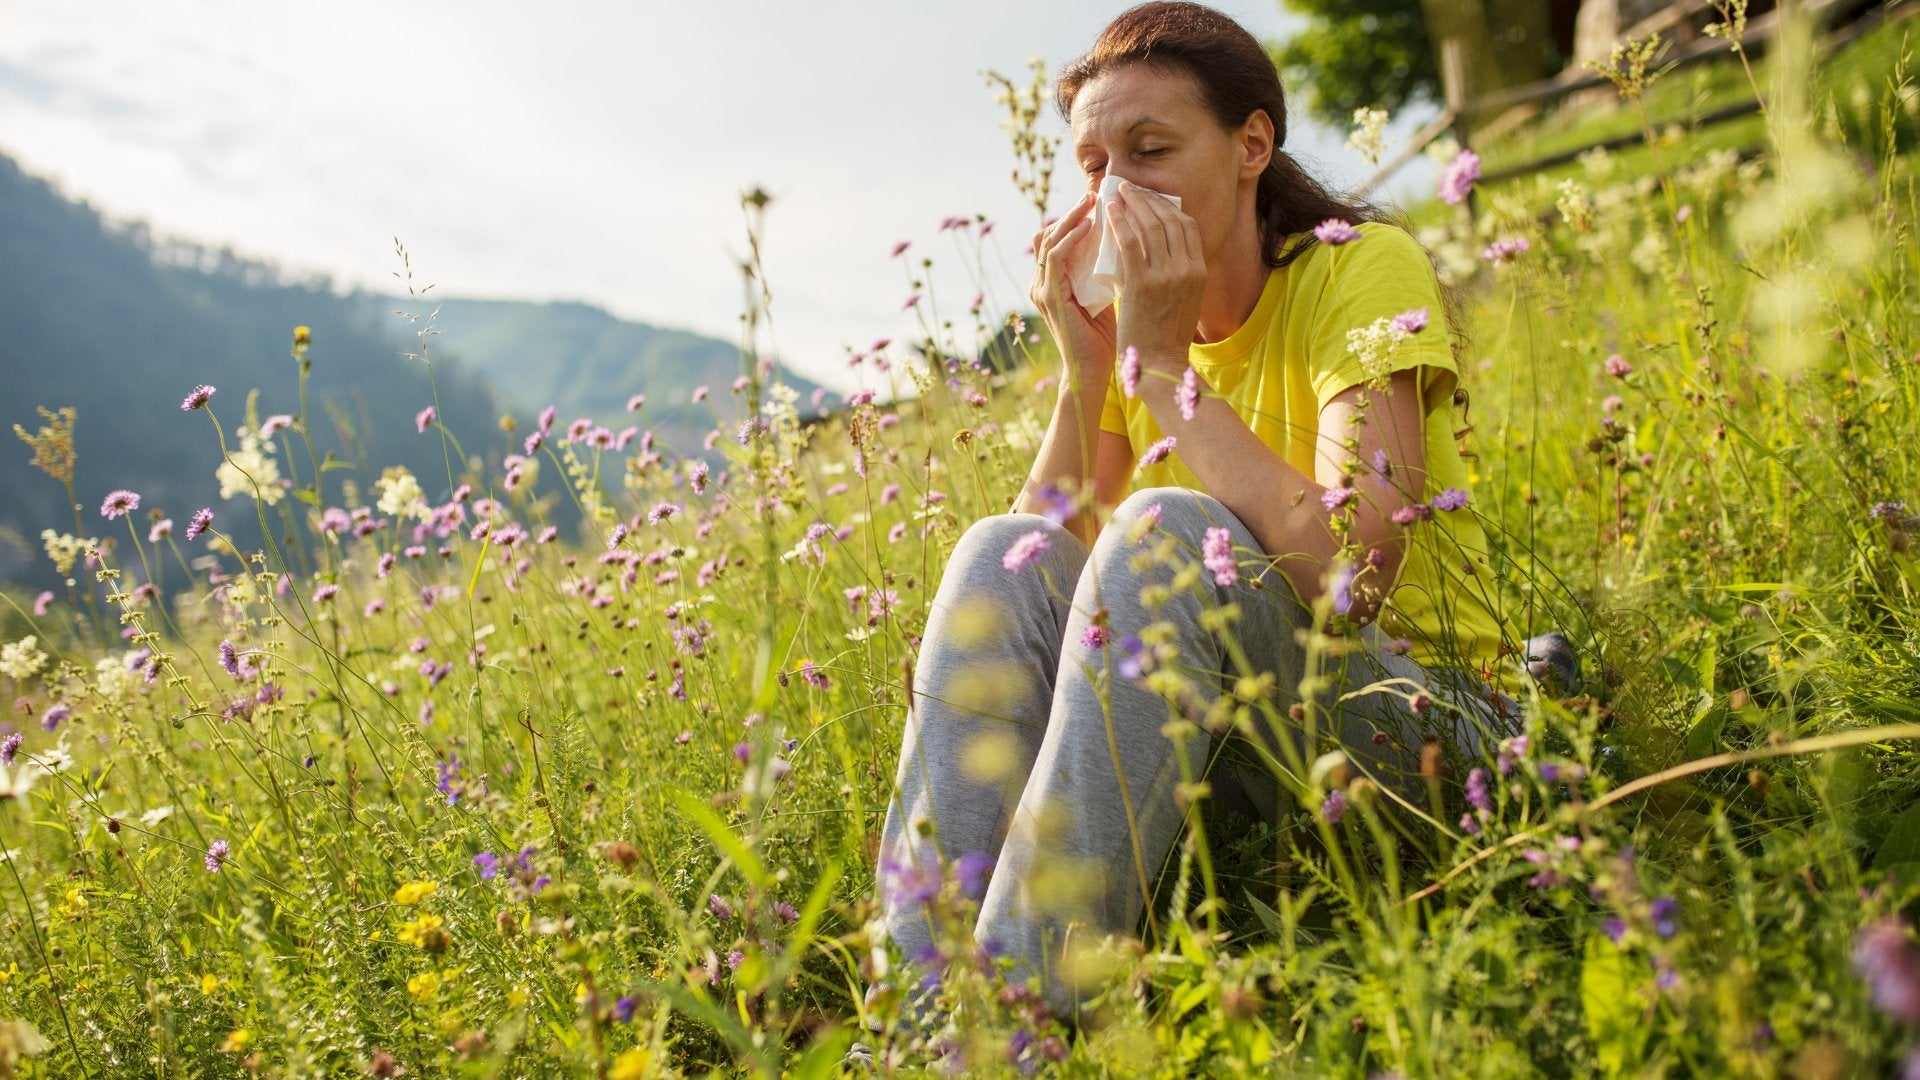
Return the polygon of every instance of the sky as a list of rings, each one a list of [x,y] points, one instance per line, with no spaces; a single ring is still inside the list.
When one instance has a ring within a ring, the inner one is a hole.
[[[1055,69],[1082,51],[1125,0],[817,0],[806,5],[762,0],[567,0],[546,6],[490,0],[338,0],[306,6],[209,0],[0,0],[0,151],[114,218],[147,220],[161,233],[232,248],[299,274],[327,273],[340,288],[396,289],[395,238],[406,244],[417,280],[448,296],[587,300],[623,317],[737,340],[745,298],[738,264],[748,245],[739,194],[757,186],[770,193],[762,253],[772,294],[770,349],[800,371],[842,389],[857,384],[846,355],[882,337],[916,338],[905,263],[889,255],[900,240],[934,262],[931,294],[945,317],[960,317],[977,290],[994,312],[1022,304],[1037,213],[1009,179],[1014,160],[984,70],[1002,71],[1024,85],[1031,56]],[[1323,179],[1346,187],[1371,171],[1335,132],[1295,119],[1286,146]],[[1226,0],[1218,6],[1264,40],[1281,40],[1301,24],[1274,0]],[[951,215],[994,220],[979,266],[939,224]],[[1064,210],[1077,195],[1076,170],[1062,147],[1051,210]],[[1432,181],[1421,161],[1396,178],[1396,193]],[[442,323],[441,348],[458,351],[459,327]],[[1425,118],[1410,114],[1388,130],[1403,136]],[[1049,111],[1042,131],[1061,136],[1065,126]]]

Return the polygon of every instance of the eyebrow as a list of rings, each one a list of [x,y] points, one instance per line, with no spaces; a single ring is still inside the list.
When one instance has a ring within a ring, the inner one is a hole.
[[[1126,130],[1125,134],[1130,135],[1143,126],[1172,126],[1166,122],[1151,116],[1144,116],[1134,121]],[[1076,155],[1085,148],[1085,144],[1076,142],[1074,148]]]

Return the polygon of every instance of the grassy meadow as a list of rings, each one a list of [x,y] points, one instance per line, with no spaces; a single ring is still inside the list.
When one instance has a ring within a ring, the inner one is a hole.
[[[639,400],[628,415],[504,423],[490,446],[460,445],[426,412],[417,437],[444,443],[445,473],[356,472],[311,454],[306,401],[264,401],[233,385],[179,402],[47,402],[103,424],[114,409],[176,410],[181,437],[221,444],[228,461],[195,506],[87,505],[44,540],[66,590],[9,596],[0,671],[12,709],[0,734],[0,1076],[839,1076],[843,1069],[1132,1076],[1895,1075],[1920,1055],[1920,574],[1920,253],[1911,54],[1898,24],[1860,41],[1888,59],[1849,85],[1815,73],[1803,41],[1731,83],[1765,98],[1759,154],[1710,153],[1712,130],[1667,129],[1646,148],[1419,210],[1420,231],[1462,293],[1462,432],[1500,593],[1519,636],[1564,628],[1582,657],[1579,693],[1524,695],[1525,737],[1502,744],[1439,815],[1415,815],[1355,787],[1345,816],[1305,810],[1256,826],[1204,811],[1165,876],[1153,941],[1115,944],[1086,974],[1102,989],[1087,1022],[1070,1031],[957,945],[945,986],[952,1023],[928,1037],[900,1024],[899,1003],[862,992],[901,962],[875,939],[875,846],[892,779],[916,645],[945,557],[968,522],[1008,507],[1038,441],[1058,364],[1032,327],[926,289],[935,263],[990,264],[981,221],[957,221],[899,255],[926,332],[852,357],[899,391],[815,405],[762,375],[759,308],[750,313],[740,381],[707,389],[715,427],[704,446],[657,442]],[[26,437],[48,485],[72,478],[61,416]],[[249,517],[272,539],[264,551],[233,551],[223,530]],[[1300,807],[1324,807],[1334,776],[1289,776]],[[434,362],[431,293],[416,304],[417,364]],[[294,332],[288,365],[324,366],[327,342]],[[966,891],[951,881],[931,903],[964,926]],[[1020,295],[1025,285],[976,268],[982,293]],[[855,1036],[872,1046],[870,1066],[843,1063]],[[749,231],[781,208],[748,198]],[[751,266],[774,293],[783,269]]]

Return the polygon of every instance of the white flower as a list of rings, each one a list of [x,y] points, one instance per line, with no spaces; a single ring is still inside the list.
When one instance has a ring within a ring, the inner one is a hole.
[[[94,689],[102,703],[116,707],[121,706],[141,693],[144,686],[143,676],[136,670],[129,669],[125,658],[102,658],[96,665]]]
[[[424,521],[431,513],[422,489],[410,471],[401,466],[393,466],[385,469],[380,479],[374,485],[379,494],[377,507],[381,512],[401,517],[418,517]]]
[[[32,788],[44,772],[39,766],[30,761],[23,761],[10,769],[5,766],[0,766],[0,802],[9,799],[23,798]]]
[[[52,529],[44,529],[41,535],[46,552],[55,564],[57,570],[63,574],[68,572],[77,558],[88,549],[88,543],[69,534],[56,534]]]
[[[37,636],[31,635],[0,648],[0,672],[22,681],[34,677],[46,664],[49,657],[37,647]]]
[[[149,810],[141,814],[139,819],[143,824],[154,827],[174,814],[175,808],[170,805],[162,805]]]
[[[1348,138],[1346,146],[1360,154],[1370,165],[1378,166],[1384,147],[1383,130],[1389,118],[1387,111],[1362,107],[1354,112],[1355,128]]]
[[[231,499],[241,495],[256,497],[265,505],[274,505],[284,497],[277,462],[262,451],[258,436],[242,428],[240,449],[231,452],[216,470],[221,499]]]
[[[1557,203],[1557,207],[1565,220],[1577,231],[1587,231],[1591,226],[1591,206],[1585,186],[1576,180],[1569,178],[1561,181],[1557,187],[1560,193]]]

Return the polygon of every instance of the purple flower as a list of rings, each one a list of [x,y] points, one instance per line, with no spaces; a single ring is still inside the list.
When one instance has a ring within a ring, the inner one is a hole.
[[[1109,630],[1102,625],[1090,623],[1083,633],[1080,640],[1083,646],[1090,650],[1100,650],[1112,641],[1112,636]]]
[[[743,741],[735,744],[732,750],[733,755],[740,763],[745,764],[750,760],[752,751],[751,745],[747,742]]]
[[[182,411],[194,411],[204,408],[216,392],[216,388],[209,385],[199,385],[184,398],[181,407]]]
[[[1621,944],[1627,932],[1627,925],[1624,919],[1617,916],[1609,916],[1602,921],[1601,926],[1602,933],[1615,945]]]
[[[1476,767],[1469,772],[1465,785],[1465,795],[1470,806],[1480,811],[1491,812],[1493,806],[1488,786],[1491,776],[1485,767]]]
[[[1339,246],[1362,238],[1362,234],[1348,222],[1339,218],[1329,218],[1314,228],[1314,234],[1318,240],[1330,246]]]
[[[1907,504],[1903,501],[1882,501],[1874,504],[1870,509],[1869,514],[1872,519],[1879,520],[1899,520],[1905,518],[1907,511]]]
[[[715,894],[710,894],[708,902],[709,910],[715,917],[724,922],[731,921],[735,918],[735,911],[727,901]]]
[[[192,515],[185,533],[185,538],[190,541],[196,539],[210,527],[213,519],[212,511],[208,508],[203,508]]]
[[[1392,330],[1410,335],[1417,334],[1424,330],[1429,324],[1429,310],[1426,306],[1403,312],[1393,318],[1390,324]]]
[[[772,909],[777,917],[790,926],[796,924],[800,917],[798,911],[788,902],[782,900],[773,902]]]
[[[241,678],[241,672],[238,665],[238,658],[236,649],[230,641],[223,640],[218,647],[218,657],[219,663],[223,670],[236,679]]]
[[[1510,239],[1496,240],[1483,251],[1483,258],[1495,265],[1504,265],[1530,249],[1529,241],[1522,236]]]
[[[102,504],[101,511],[102,516],[108,519],[114,519],[138,509],[141,497],[131,490],[119,489],[108,494]]]
[[[55,731],[60,724],[70,718],[72,713],[71,707],[64,703],[57,703],[46,709],[41,718],[41,725],[45,731]]]
[[[19,732],[13,732],[0,742],[0,765],[11,766],[14,762],[20,748],[24,741],[24,735]]]
[[[611,1010],[611,1014],[615,1021],[621,1023],[629,1023],[637,1011],[638,1001],[634,996],[622,996],[615,1003]]]
[[[739,950],[732,950],[727,955],[726,961],[730,971],[737,971],[744,962],[745,958],[745,954]]]
[[[1356,573],[1351,565],[1342,565],[1336,572],[1330,586],[1333,609],[1340,614],[1346,614],[1351,610],[1352,604],[1351,586]]]
[[[1391,516],[1391,520],[1397,525],[1410,526],[1418,522],[1430,519],[1433,511],[1430,506],[1424,503],[1414,503],[1395,510]]]
[[[1670,896],[1658,898],[1651,905],[1649,914],[1656,934],[1663,939],[1672,938],[1677,932],[1676,916],[1679,906],[1676,900]]]
[[[451,806],[456,804],[460,794],[466,785],[460,778],[460,763],[457,756],[450,756],[441,761],[438,766],[438,780],[435,788],[446,797],[446,805]]]
[[[1233,552],[1231,531],[1224,527],[1209,527],[1206,532],[1202,547],[1204,568],[1212,572],[1216,585],[1224,587],[1233,585],[1238,579],[1237,562]]]
[[[1431,499],[1429,505],[1434,511],[1454,511],[1466,507],[1468,500],[1468,493],[1460,488],[1448,487]]]
[[[1136,348],[1130,344],[1123,352],[1118,365],[1118,376],[1123,393],[1130,398],[1135,396],[1141,376],[1141,361]]]
[[[1128,635],[1116,641],[1115,645],[1121,656],[1115,665],[1115,671],[1123,678],[1131,680],[1140,678],[1145,669],[1145,645],[1137,635]]]
[[[1470,149],[1462,149],[1447,166],[1438,189],[1438,198],[1450,205],[1457,205],[1465,200],[1473,184],[1480,176],[1480,158]]]
[[[207,870],[212,873],[220,873],[229,856],[229,843],[223,839],[215,839],[210,844],[204,856],[204,863]]]
[[[312,602],[317,603],[323,603],[329,601],[339,592],[338,584],[327,583],[318,587],[312,595]]]
[[[1320,816],[1328,825],[1337,825],[1348,809],[1348,799],[1342,791],[1336,790],[1327,794],[1320,805]]]
[[[1873,1003],[1891,1018],[1911,1024],[1920,1024],[1920,949],[1912,940],[1906,922],[1898,916],[1887,916],[1863,927],[1856,936],[1853,945],[1853,960],[1856,972],[1868,986]]]
[[[1139,466],[1144,467],[1159,464],[1167,458],[1177,445],[1177,439],[1172,436],[1167,436],[1148,447],[1139,460]]]
[[[668,501],[662,501],[649,510],[647,520],[649,524],[657,524],[670,518],[682,509],[679,505]]]
[[[1198,376],[1194,369],[1190,366],[1185,369],[1180,385],[1176,389],[1175,398],[1182,420],[1193,421],[1199,399]]]
[[[1321,501],[1324,509],[1330,513],[1338,511],[1352,501],[1355,493],[1353,488],[1344,486],[1326,488]]]
[[[479,876],[483,880],[490,880],[496,876],[498,868],[498,856],[493,853],[484,851],[473,856],[472,863],[475,867]]]
[[[437,410],[434,406],[430,405],[417,412],[415,419],[417,432],[422,433],[436,422],[437,416]]]
[[[1073,516],[1076,508],[1073,498],[1052,484],[1047,484],[1037,494],[1037,498],[1040,503],[1040,515],[1057,524],[1063,524]]]
[[[931,848],[922,847],[911,864],[887,857],[882,860],[880,868],[890,906],[901,908],[910,908],[923,904],[937,896],[941,885],[941,873],[938,856]]]
[[[1019,537],[1009,548],[1003,557],[1003,566],[1007,571],[1017,573],[1038,560],[1041,555],[1049,549],[1050,542],[1046,533],[1041,530],[1032,530]]]
[[[954,873],[963,894],[970,899],[977,900],[982,899],[994,865],[993,858],[983,852],[972,852],[961,856],[955,863]]]
[[[1605,373],[1615,378],[1623,378],[1633,371],[1633,365],[1618,354],[1612,354],[1604,362]]]

